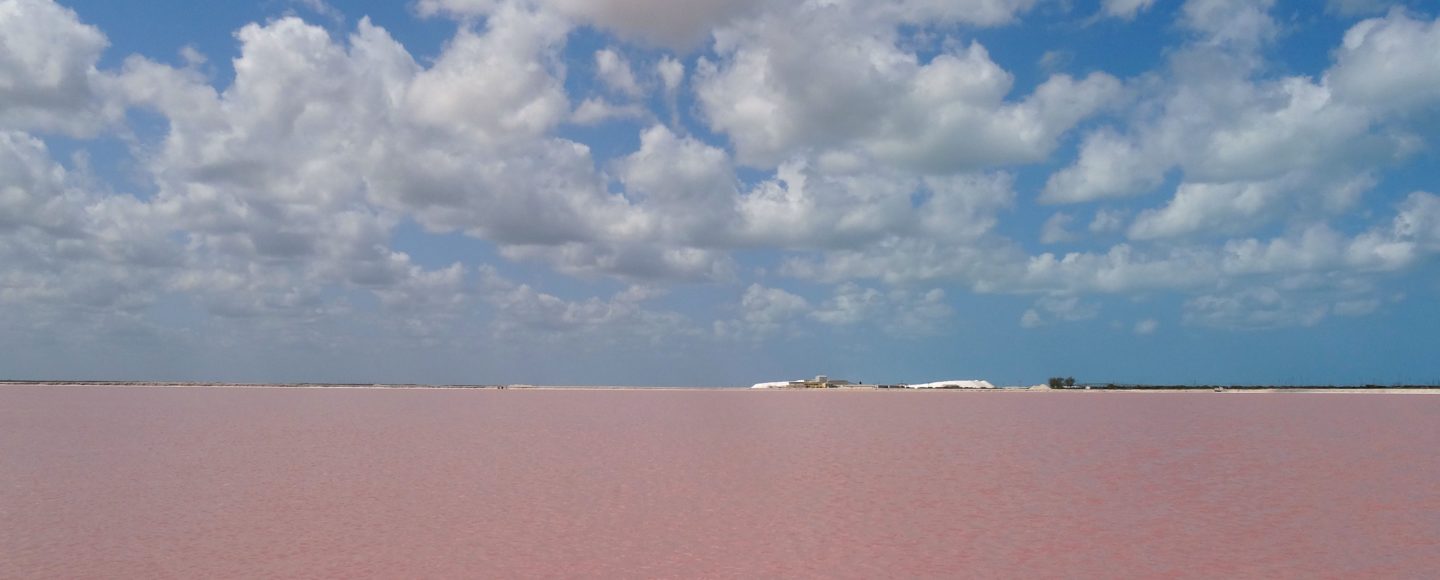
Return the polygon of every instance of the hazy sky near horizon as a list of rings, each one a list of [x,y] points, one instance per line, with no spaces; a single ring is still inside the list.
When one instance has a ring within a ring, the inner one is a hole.
[[[417,0],[256,0],[249,2],[0,0],[0,378],[726,385],[821,374],[871,382],[973,378],[1027,385],[1056,374],[1116,382],[1440,382],[1440,152],[1440,23],[1434,3],[1378,0]]]

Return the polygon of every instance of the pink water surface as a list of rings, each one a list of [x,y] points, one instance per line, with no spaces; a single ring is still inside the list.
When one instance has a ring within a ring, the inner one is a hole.
[[[652,391],[507,391],[0,387],[0,578],[413,577],[1000,577],[1419,578],[1440,572],[1440,395]]]

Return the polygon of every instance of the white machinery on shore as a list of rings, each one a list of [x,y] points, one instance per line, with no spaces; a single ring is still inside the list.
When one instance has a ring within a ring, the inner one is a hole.
[[[764,382],[754,384],[751,389],[803,389],[826,388],[839,388],[857,386],[848,381],[828,378],[830,377],[821,374],[813,379],[805,379],[786,381]],[[951,380],[926,383],[902,385],[893,385],[897,388],[922,389],[996,389],[996,386],[985,380]],[[890,385],[880,385],[883,389]]]
[[[951,380],[928,383],[908,385],[908,388],[917,389],[996,389],[996,386],[985,380]]]

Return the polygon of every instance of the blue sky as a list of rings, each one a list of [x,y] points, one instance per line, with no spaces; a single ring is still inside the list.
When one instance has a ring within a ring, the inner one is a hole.
[[[783,2],[694,0],[263,0],[227,3],[0,0],[0,375],[11,378],[684,385],[737,385],[823,373],[870,382],[982,377],[1001,384],[1033,384],[1057,374],[1098,382],[1377,383],[1440,381],[1437,341],[1440,235],[1440,25],[1433,4],[1376,0],[953,0]]]

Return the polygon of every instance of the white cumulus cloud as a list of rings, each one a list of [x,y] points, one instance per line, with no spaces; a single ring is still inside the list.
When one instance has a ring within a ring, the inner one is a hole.
[[[110,43],[100,30],[81,21],[75,12],[50,0],[0,0],[0,127],[27,130],[56,131],[78,136],[92,136],[101,126],[117,121],[122,111],[106,88],[112,79],[95,68],[100,56]]]
[[[1102,4],[1103,11],[1107,16],[1116,17],[1124,19],[1132,19],[1140,12],[1150,9],[1154,4],[1156,0],[1104,0]]]

